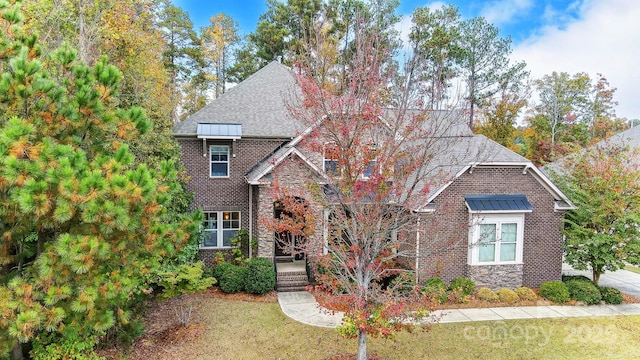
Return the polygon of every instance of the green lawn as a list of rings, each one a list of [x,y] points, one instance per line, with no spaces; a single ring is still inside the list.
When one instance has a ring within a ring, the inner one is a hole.
[[[628,265],[623,269],[636,273],[639,273],[640,275],[640,268],[634,266]]]
[[[475,359],[479,358],[498,359],[621,359],[640,358],[640,337],[636,336],[640,325],[640,316],[621,317],[575,318],[539,320],[521,320],[498,322],[481,322],[433,325],[429,333],[419,329],[413,333],[400,333],[394,340],[370,339],[369,350],[386,359]],[[154,350],[154,357],[172,359],[178,354],[181,359],[325,359],[335,354],[356,353],[356,340],[342,339],[334,330],[308,326],[294,321],[282,314],[277,303],[257,303],[234,301],[210,297],[198,297],[193,321],[205,325],[205,332],[198,337],[180,344],[173,344],[170,349],[157,348],[147,340],[139,342]],[[130,355],[131,359],[141,358],[134,351]]]

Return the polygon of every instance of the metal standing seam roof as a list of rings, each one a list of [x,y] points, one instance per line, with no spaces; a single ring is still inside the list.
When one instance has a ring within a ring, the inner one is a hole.
[[[525,195],[521,194],[516,195],[466,195],[465,200],[470,212],[474,213],[479,212],[532,212],[532,206],[527,199]]]
[[[241,138],[242,134],[242,128],[241,124],[213,123],[197,123],[197,138],[220,139],[237,139]]]

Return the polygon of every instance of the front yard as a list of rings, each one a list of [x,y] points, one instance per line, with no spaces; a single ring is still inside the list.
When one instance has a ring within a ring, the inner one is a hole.
[[[306,326],[283,315],[272,293],[246,301],[223,295],[210,288],[205,294],[194,296],[196,306],[191,326],[184,328],[178,328],[170,304],[171,300],[154,303],[147,316],[147,331],[128,351],[112,349],[102,353],[110,359],[128,358],[133,360],[170,359],[327,359],[340,354],[356,352],[356,341],[341,338],[335,330]],[[399,333],[395,340],[370,339],[369,351],[384,359],[474,359],[478,358],[509,359],[535,358],[540,359],[595,358],[620,359],[640,358],[640,337],[636,336],[640,323],[640,316],[577,318],[538,320],[519,320],[500,322],[480,322],[433,325],[430,332]]]

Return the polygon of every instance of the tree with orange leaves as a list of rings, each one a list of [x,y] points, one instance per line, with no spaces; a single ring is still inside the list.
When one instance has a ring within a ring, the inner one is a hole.
[[[430,309],[431,301],[415,292],[415,276],[399,267],[399,263],[415,257],[415,234],[417,215],[412,211],[426,204],[432,180],[438,176],[431,161],[449,150],[458,128],[468,132],[465,119],[458,113],[430,111],[424,101],[426,95],[416,83],[419,79],[412,73],[403,73],[393,59],[395,41],[392,32],[379,21],[385,14],[374,14],[370,17],[358,14],[346,39],[330,32],[330,24],[317,23],[310,33],[315,37],[301,54],[296,68],[299,91],[289,107],[290,115],[309,127],[300,145],[314,157],[323,158],[326,178],[321,186],[309,189],[328,214],[325,221],[329,229],[321,244],[306,244],[306,253],[319,258],[316,277],[322,283],[315,293],[321,304],[345,312],[345,321],[339,329],[342,335],[358,339],[358,359],[367,359],[367,337],[388,337],[400,330],[412,328],[410,320],[425,314]],[[342,46],[344,41],[350,52],[330,51],[331,47]],[[397,275],[406,281],[385,281]],[[324,255],[318,250],[327,250]]]

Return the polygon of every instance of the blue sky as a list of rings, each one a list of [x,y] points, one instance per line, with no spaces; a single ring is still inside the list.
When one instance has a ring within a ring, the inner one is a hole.
[[[410,27],[410,14],[418,6],[428,6],[433,8],[448,4],[455,4],[464,18],[482,16],[501,29],[502,35],[512,37],[513,61],[525,61],[534,79],[554,71],[564,71],[569,73],[586,72],[594,79],[599,73],[604,75],[617,90],[615,98],[619,103],[616,115],[630,119],[640,118],[640,28],[637,24],[640,17],[640,0],[464,0],[442,1],[414,0],[400,0],[399,15],[403,16],[403,20],[397,27],[406,35]],[[228,14],[239,23],[241,33],[246,34],[253,31],[260,15],[266,11],[265,0],[173,0],[174,4],[186,10],[197,28],[207,25],[211,16],[220,13]]]

